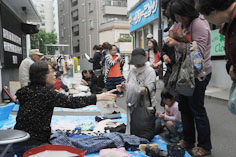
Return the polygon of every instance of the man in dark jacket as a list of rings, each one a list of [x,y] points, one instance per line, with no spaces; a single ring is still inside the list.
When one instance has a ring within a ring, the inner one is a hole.
[[[93,63],[93,70],[101,69],[101,64],[102,52],[101,54],[102,48],[100,46],[96,45],[93,47],[93,51],[95,52],[93,58],[90,58],[88,61],[92,63]]]

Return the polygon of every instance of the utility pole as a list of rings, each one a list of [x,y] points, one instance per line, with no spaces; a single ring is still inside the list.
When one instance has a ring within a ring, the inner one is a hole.
[[[158,44],[160,52],[162,52],[162,23],[161,8],[161,0],[159,0],[159,12],[158,25],[159,23],[158,30]],[[162,81],[163,77],[163,63],[160,67],[159,72],[158,70],[159,79],[161,79]]]

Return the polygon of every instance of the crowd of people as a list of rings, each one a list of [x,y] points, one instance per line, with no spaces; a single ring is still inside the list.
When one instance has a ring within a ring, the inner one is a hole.
[[[207,112],[204,106],[204,98],[206,88],[211,78],[212,68],[211,57],[210,53],[211,45],[210,27],[208,21],[216,25],[224,24],[220,32],[226,36],[225,44],[226,56],[228,60],[227,65],[227,70],[234,84],[236,79],[236,68],[234,38],[236,10],[236,2],[233,0],[199,0],[197,4],[195,0],[165,0],[163,5],[167,16],[171,24],[165,30],[167,35],[164,40],[162,52],[160,50],[157,43],[152,34],[147,34],[148,46],[147,52],[141,48],[137,48],[132,51],[129,64],[133,66],[129,72],[128,77],[124,79],[123,72],[123,67],[125,63],[124,55],[116,45],[105,42],[101,45],[97,45],[93,46],[94,56],[88,60],[93,64],[93,70],[83,70],[81,84],[89,87],[91,91],[92,95],[87,97],[71,97],[55,91],[61,88],[68,90],[60,78],[61,74],[59,68],[38,59],[43,55],[37,50],[32,50],[29,57],[23,61],[20,67],[20,79],[22,88],[15,93],[20,103],[20,107],[17,117],[15,129],[23,130],[29,133],[31,137],[25,142],[18,144],[14,144],[14,149],[19,155],[30,148],[47,143],[51,132],[50,123],[52,116],[54,107],[80,108],[89,105],[95,105],[97,101],[111,100],[115,101],[113,107],[118,107],[116,103],[116,97],[125,95],[127,107],[127,119],[126,134],[138,134],[137,130],[133,130],[137,116],[144,116],[143,114],[135,115],[137,107],[146,107],[149,115],[154,111],[156,117],[152,123],[148,122],[144,120],[140,122],[148,125],[152,125],[153,129],[149,130],[143,127],[138,128],[141,133],[154,131],[153,135],[160,134],[165,126],[171,141],[177,143],[177,145],[191,152],[193,156],[198,157],[210,155],[212,147],[210,125]],[[156,111],[157,102],[156,97],[156,80],[160,68],[164,62],[167,67],[164,78],[164,82],[165,86],[160,95],[162,100],[161,105],[166,108],[164,112]],[[204,66],[198,71],[195,67],[194,58],[190,59],[191,66],[183,67],[184,63],[187,63],[189,53],[194,44],[198,44],[195,49],[202,58]],[[190,77],[182,84],[178,83],[180,73],[184,71],[194,71],[185,75]],[[184,88],[193,92],[188,93],[180,91],[179,88]],[[185,84],[193,84],[195,87],[186,87]],[[107,103],[104,107],[110,107]],[[145,136],[149,138],[154,136]]]

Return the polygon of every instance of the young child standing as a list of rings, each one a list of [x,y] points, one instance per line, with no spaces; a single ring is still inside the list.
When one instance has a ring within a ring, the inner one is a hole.
[[[178,103],[176,100],[175,96],[165,88],[166,89],[163,89],[161,93],[161,97],[165,106],[165,113],[161,114],[158,114],[159,118],[162,120],[164,120],[165,125],[171,134],[175,135],[174,136],[171,140],[171,142],[178,142],[179,138],[179,137],[182,133],[183,127],[182,129],[181,115],[178,107]]]
[[[120,55],[121,54],[117,53],[117,49],[116,45],[110,45],[108,48],[109,52],[105,57],[105,77],[104,81],[105,83],[105,87],[108,91],[114,89],[116,89],[116,85],[118,85],[122,83],[123,82],[122,75],[122,70],[121,70],[123,66],[125,61],[124,56],[120,56]],[[116,103],[114,103],[113,107],[117,108],[118,107]],[[108,103],[105,107],[109,107]]]

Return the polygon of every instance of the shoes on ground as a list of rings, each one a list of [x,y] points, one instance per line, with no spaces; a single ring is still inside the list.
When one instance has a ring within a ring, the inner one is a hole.
[[[211,150],[207,150],[201,147],[196,147],[192,149],[192,154],[193,152],[192,156],[197,157],[203,157],[209,155],[211,155]]]

